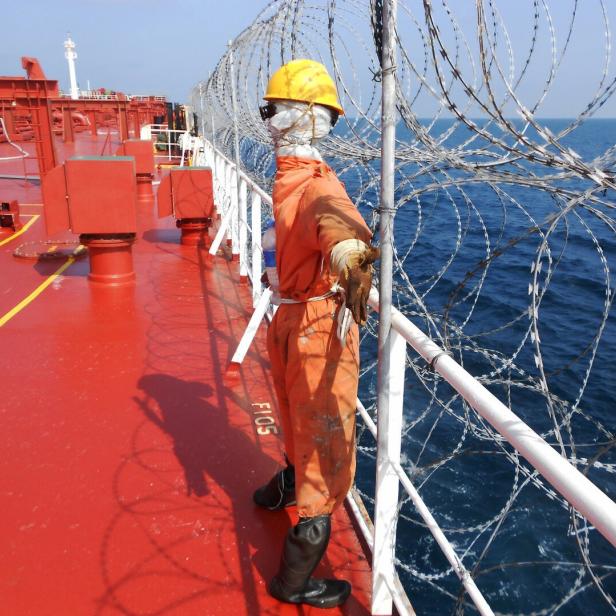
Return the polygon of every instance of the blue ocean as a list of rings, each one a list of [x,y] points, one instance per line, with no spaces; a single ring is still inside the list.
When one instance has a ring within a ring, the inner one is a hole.
[[[398,128],[400,159],[396,174],[394,302],[408,318],[447,349],[452,356],[613,499],[616,495],[616,381],[611,377],[616,360],[616,321],[612,312],[616,247],[615,193],[578,174],[514,158],[480,178],[458,166],[404,154],[417,140],[402,123]],[[596,530],[585,523],[515,451],[409,348],[407,355],[402,463],[495,613],[522,614],[599,615],[616,613],[616,551]],[[397,553],[400,577],[418,614],[442,615],[477,612],[405,493],[401,493]],[[558,140],[589,166],[615,170],[616,120],[588,120]],[[348,191],[378,235],[378,162],[353,166],[347,160],[334,163]],[[374,415],[376,391],[376,318],[372,318],[363,335],[360,398]],[[359,427],[357,484],[371,513],[373,508],[375,443],[368,431]],[[465,127],[442,120],[423,123],[432,138],[454,151],[472,136]],[[465,146],[466,161],[489,163],[493,149],[477,140]],[[558,136],[572,121],[556,119],[539,121]],[[514,139],[502,134],[502,140],[513,145]],[[542,142],[531,129],[528,138]]]

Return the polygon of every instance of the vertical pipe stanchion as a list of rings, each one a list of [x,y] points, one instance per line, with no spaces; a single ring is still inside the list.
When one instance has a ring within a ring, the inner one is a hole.
[[[387,422],[384,426],[379,412],[377,435],[384,434],[386,443],[383,452],[380,441],[377,453],[377,472],[375,512],[375,520],[372,569],[373,577],[372,615],[390,615],[392,611],[392,598],[390,589],[395,587],[395,567],[394,563],[398,509],[399,479],[394,466],[400,464],[406,358],[406,342],[403,336],[393,329],[390,330],[390,370],[385,384],[389,393]]]
[[[211,151],[211,156],[213,179],[213,195],[215,207],[215,217],[217,217],[220,212],[219,197],[219,189],[218,185],[220,180],[219,175],[219,169],[218,156],[215,151]]]
[[[199,94],[200,104],[201,118],[200,116],[201,124],[201,137],[205,140],[205,118],[204,114],[203,93],[203,86],[202,82],[199,82]]]
[[[210,113],[211,135],[211,143],[214,150],[216,148],[215,133],[215,125],[213,108],[211,106],[210,109]],[[211,73],[207,84],[208,88],[211,87]]]
[[[127,104],[125,99],[118,102],[118,126],[120,142],[129,139],[129,127],[127,109]]]
[[[225,160],[219,155],[220,173],[219,177],[220,201],[220,214],[223,218],[228,208],[227,195],[227,191],[228,183],[230,180],[228,175],[229,169],[227,165]]]
[[[376,468],[375,532],[373,548],[373,572],[372,615],[388,615],[392,613],[392,598],[387,586],[393,587],[393,549],[395,545],[395,524],[391,519],[391,497],[386,490],[391,474],[395,472],[389,459],[390,439],[398,438],[389,432],[391,424],[396,424],[395,415],[392,411],[392,350],[396,351],[391,325],[393,262],[393,228],[395,149],[396,89],[395,63],[396,49],[395,39],[396,0],[384,0],[382,16],[382,50],[381,54],[382,94],[381,130],[382,134],[381,159],[380,228],[380,246],[381,250],[379,284],[380,305],[378,335],[377,459]]]
[[[205,166],[205,156],[203,150],[200,146],[198,138],[191,137],[191,142],[192,146],[191,153],[191,159],[190,164],[194,166]]]
[[[247,230],[247,185],[245,179],[240,178],[239,193],[238,197],[239,201],[239,243],[240,253],[239,257],[240,261],[240,282],[246,282],[248,278],[248,269]]]
[[[261,281],[262,269],[261,246],[261,196],[253,190],[251,204],[251,227],[252,267],[253,307],[256,307],[262,292],[262,285]]]
[[[232,46],[232,42],[231,39],[228,43],[229,53],[229,66],[231,90],[231,96],[233,119],[234,147],[234,157],[238,172],[241,168],[240,161],[238,118],[236,88],[234,57]]]
[[[223,187],[224,195],[224,215],[233,206],[232,185],[232,179],[233,172],[231,164],[225,161],[224,166],[225,171]],[[229,245],[231,244],[232,238],[232,224],[227,228],[226,238]]]
[[[208,163],[211,167],[213,171],[213,173],[217,173],[216,164],[216,155],[211,143],[206,141],[207,145],[208,159]]]
[[[240,265],[240,281],[242,277],[242,260],[245,261],[246,237],[246,233],[242,234],[242,228],[245,228],[247,222],[246,217],[246,204],[244,198],[244,206],[242,209],[242,200],[239,191],[242,183],[238,180],[241,169],[240,144],[239,139],[238,117],[234,57],[232,45],[233,41],[228,41],[229,55],[230,73],[234,142],[235,176],[235,183],[230,188],[235,191],[236,201],[239,207],[233,217],[232,252],[233,256],[239,255]],[[247,270],[245,270],[243,275],[247,276]]]
[[[221,171],[220,164],[220,157],[214,150],[214,195],[216,211],[216,216],[217,218],[222,216],[222,211],[221,198],[220,191],[221,193],[220,185],[222,181]]]
[[[212,148],[210,143],[206,142],[207,149],[208,155],[208,165],[212,168],[213,184],[213,196],[215,205],[216,213],[218,213],[218,173],[217,158],[215,153]]]
[[[226,183],[228,179],[226,175],[226,167],[225,162],[222,156],[218,155],[218,162],[219,172],[218,176],[219,194],[219,215],[223,217],[227,207],[226,202],[226,196],[225,189]]]
[[[98,131],[97,132],[96,116],[96,112],[94,111],[88,111],[87,113],[88,119],[90,126],[90,130],[92,135],[96,136]]]
[[[229,186],[230,200],[230,205],[228,206],[232,208],[231,224],[229,229],[231,236],[232,258],[235,260],[239,260],[240,249],[239,242],[239,205],[238,200],[239,178],[237,170],[238,168],[229,164],[230,172],[230,182]]]

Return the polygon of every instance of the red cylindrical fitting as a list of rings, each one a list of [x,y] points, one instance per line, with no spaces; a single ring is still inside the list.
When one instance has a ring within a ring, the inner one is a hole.
[[[150,174],[136,174],[137,184],[137,197],[139,202],[146,203],[154,203],[154,193],[152,184],[153,176]]]
[[[0,237],[6,237],[12,235],[15,231],[13,227],[10,227],[0,226]]]
[[[211,223],[210,218],[206,218],[202,219],[181,219],[176,221],[176,225],[181,229],[181,244],[190,246],[203,245],[205,242],[205,238],[207,235],[207,231]]]
[[[135,240],[135,234],[108,235],[104,234],[98,235],[87,234],[80,236],[80,242],[88,248],[90,263],[90,273],[88,277],[91,283],[109,286],[122,286],[134,283],[135,279],[132,256],[132,245]]]

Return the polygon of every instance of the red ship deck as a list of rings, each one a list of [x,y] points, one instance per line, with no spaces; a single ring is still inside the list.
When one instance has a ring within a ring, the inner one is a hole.
[[[225,369],[251,313],[250,288],[239,283],[238,265],[222,255],[211,261],[205,249],[181,246],[173,220],[157,220],[152,206],[139,205],[139,233],[133,251],[137,284],[129,289],[96,289],[87,281],[88,259],[77,260],[53,278],[67,260],[33,261],[14,258],[13,250],[23,243],[46,238],[39,186],[16,180],[0,179],[0,199],[18,198],[28,228],[18,237],[0,238],[0,352],[2,357],[0,495],[2,508],[0,575],[1,612],[12,616],[146,614],[216,615],[369,614],[370,569],[345,510],[336,513],[332,541],[319,572],[351,580],[354,594],[342,609],[322,610],[280,604],[266,594],[266,583],[276,572],[284,534],[294,521],[295,509],[274,513],[260,510],[252,504],[251,493],[276,470],[283,449],[278,436],[257,434],[255,419],[276,409],[262,327],[237,377],[225,377]],[[58,153],[101,153],[102,139],[81,134],[74,150],[58,143]],[[21,163],[0,163],[0,175],[22,174]],[[8,145],[1,145],[0,157],[8,155]]]

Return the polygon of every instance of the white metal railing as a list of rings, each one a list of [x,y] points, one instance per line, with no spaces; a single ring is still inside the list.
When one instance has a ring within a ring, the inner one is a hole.
[[[79,93],[79,99],[100,100],[118,100],[117,94],[107,94],[101,93],[94,91],[88,91],[80,90]],[[60,97],[73,100],[70,92],[60,91]]]
[[[159,157],[162,156],[166,158],[168,162],[173,162],[182,166],[187,162],[187,154],[191,148],[193,139],[187,131],[169,129],[167,124],[146,124],[140,128],[140,138],[146,140],[152,140],[155,146],[164,146],[165,154],[154,154]],[[164,138],[160,139],[161,135]]]
[[[494,614],[463,563],[429,511],[400,462],[406,355],[408,344],[464,398],[469,405],[488,422],[579,512],[585,517],[616,547],[616,504],[409,320],[392,306],[391,315],[390,374],[386,385],[390,394],[387,422],[382,428],[386,438],[377,441],[377,459],[381,465],[375,489],[376,501],[374,527],[370,528],[361,518],[357,522],[373,552],[372,572],[374,581],[372,615],[390,614],[392,601],[400,614],[410,616],[413,612],[398,579],[395,569],[395,542],[398,513],[398,491],[400,484],[408,495],[482,616]],[[193,158],[196,164],[210,166],[213,170],[215,202],[221,217],[221,222],[210,250],[210,255],[215,255],[224,239],[229,236],[233,255],[240,259],[240,275],[252,279],[255,312],[247,330],[248,343],[252,340],[271,297],[271,291],[263,288],[261,282],[261,203],[272,206],[272,199],[230,160],[202,138],[197,138]],[[356,408],[373,436],[378,437],[377,427],[359,399]],[[368,304],[379,312],[379,293],[373,287]],[[251,203],[251,225],[247,224],[247,203]],[[357,505],[349,495],[352,510],[359,516]],[[249,269],[248,254],[252,256]]]
[[[119,97],[117,93],[113,94],[108,94],[90,90],[79,90],[79,99],[100,100],[119,100]],[[131,95],[126,95],[126,100],[145,101],[152,100],[160,102],[166,102],[166,96]],[[64,98],[71,99],[71,94],[68,92],[60,91],[60,97]]]
[[[129,100],[142,101],[154,100],[155,101],[164,102],[167,100],[165,96],[159,96],[139,95],[129,95],[128,98]]]
[[[214,256],[225,239],[229,240],[233,256],[239,260],[240,276],[244,279],[250,279],[253,291],[253,307],[257,307],[264,288],[261,282],[262,268],[261,228],[262,208],[264,203],[272,210],[272,198],[246,174],[242,171],[237,172],[237,165],[213,147],[211,143],[201,138],[196,138],[193,153],[193,164],[209,166],[213,172],[215,202],[221,218],[221,223],[208,253]],[[249,202],[251,212],[250,225],[248,221],[248,206]]]

